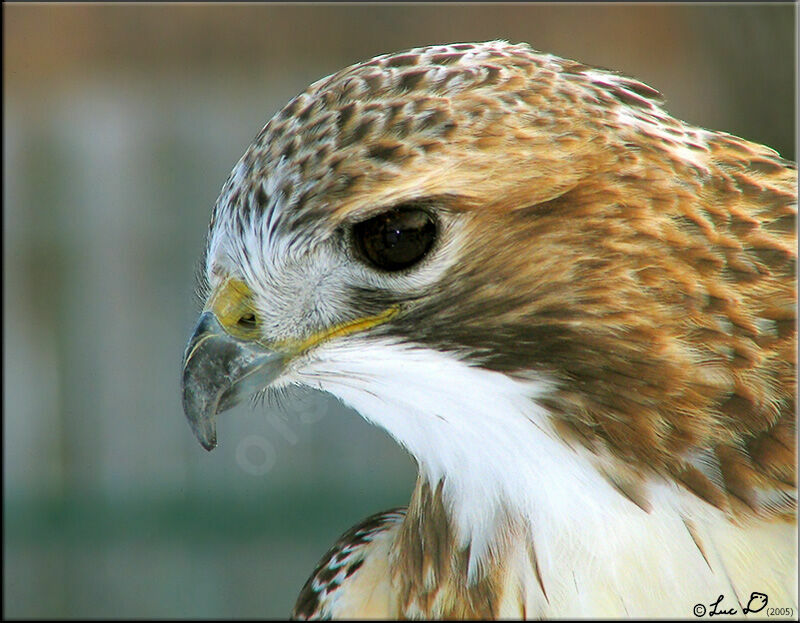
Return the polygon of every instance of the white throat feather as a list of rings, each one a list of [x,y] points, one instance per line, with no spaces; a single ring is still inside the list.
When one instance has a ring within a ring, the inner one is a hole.
[[[522,518],[542,528],[577,521],[576,532],[587,532],[587,522],[600,522],[610,512],[618,511],[609,501],[617,498],[621,507],[634,515],[644,512],[619,495],[582,455],[565,445],[553,431],[546,410],[535,402],[552,384],[547,378],[523,380],[469,365],[452,355],[384,340],[349,339],[328,345],[294,370],[289,380],[327,391],[358,411],[365,419],[384,428],[417,459],[421,474],[433,485],[444,479],[443,495],[461,546],[471,546],[471,577],[494,542],[506,514]]]

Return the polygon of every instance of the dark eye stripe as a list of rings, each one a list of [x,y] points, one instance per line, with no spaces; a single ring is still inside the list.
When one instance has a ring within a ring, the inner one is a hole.
[[[396,271],[405,269],[419,262],[429,251],[436,237],[437,228],[433,218],[427,211],[416,208],[404,208],[400,207],[381,214],[355,225],[353,229],[354,240],[360,254],[374,267],[388,271]]]

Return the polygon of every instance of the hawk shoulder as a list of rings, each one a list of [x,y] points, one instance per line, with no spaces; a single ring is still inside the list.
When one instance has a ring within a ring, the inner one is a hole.
[[[388,568],[390,547],[406,513],[405,508],[396,508],[372,515],[343,534],[320,561],[302,589],[291,614],[291,618],[302,620],[340,618],[385,618],[389,616],[391,595]]]

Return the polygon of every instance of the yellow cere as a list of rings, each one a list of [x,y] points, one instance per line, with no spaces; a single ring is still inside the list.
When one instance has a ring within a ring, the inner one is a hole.
[[[252,292],[246,284],[239,280],[229,277],[214,292],[207,303],[206,310],[213,312],[220,323],[229,334],[240,339],[257,339],[258,335],[257,322],[257,315],[252,304]],[[251,317],[255,319],[253,323],[241,322]]]

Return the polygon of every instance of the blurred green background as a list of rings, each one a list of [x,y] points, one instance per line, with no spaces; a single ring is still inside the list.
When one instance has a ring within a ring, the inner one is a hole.
[[[795,159],[795,5],[235,5],[5,5],[4,12],[4,430],[4,617],[114,618],[119,617],[285,617],[312,567],[342,531],[372,512],[406,503],[414,481],[414,463],[384,434],[323,394],[300,393],[280,404],[238,408],[219,422],[220,447],[210,454],[200,449],[183,418],[179,392],[180,359],[200,306],[194,295],[194,277],[213,203],[232,166],[268,118],[309,83],[346,65],[383,53],[426,44],[502,38],[632,75],[663,91],[675,117],[765,143]]]

